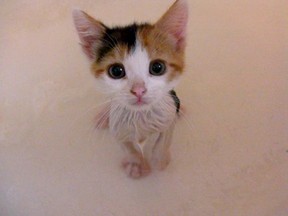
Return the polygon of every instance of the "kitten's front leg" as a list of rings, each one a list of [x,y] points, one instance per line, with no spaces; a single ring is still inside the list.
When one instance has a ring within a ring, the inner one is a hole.
[[[159,170],[161,170],[165,169],[168,165],[170,161],[171,157],[169,147],[170,149],[173,134],[174,128],[174,122],[168,129],[167,131],[160,133],[159,137],[156,141],[154,146],[152,150],[152,158],[151,162],[152,166]]]
[[[150,166],[147,161],[143,156],[143,155],[136,150],[132,142],[127,142],[123,144],[124,147],[127,155],[125,157],[122,162],[122,166],[127,176],[134,178],[138,178],[146,176],[151,172],[151,170]]]

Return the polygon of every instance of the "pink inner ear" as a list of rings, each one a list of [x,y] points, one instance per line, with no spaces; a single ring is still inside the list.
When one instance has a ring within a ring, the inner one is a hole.
[[[182,14],[187,16],[185,17],[183,17],[179,22],[179,26],[177,27],[175,32],[174,33],[175,38],[177,39],[177,48],[180,49],[184,47],[185,46],[186,36],[186,27],[188,19],[188,14],[184,14],[186,13]]]
[[[182,15],[183,16],[177,19],[178,23],[177,27],[174,28],[176,29],[175,36],[180,39],[186,36],[186,28],[188,20],[188,14],[184,12]]]
[[[98,40],[100,40],[96,37],[87,37],[80,40],[82,41],[81,44],[82,48],[84,53],[88,56],[89,59],[94,60],[95,58],[95,54],[93,48],[94,43]]]
[[[183,49],[185,45],[186,33],[186,28],[188,20],[188,5],[186,1],[187,0],[179,0],[175,2],[163,16],[156,24],[156,26],[157,26],[165,32],[169,33],[176,39],[176,43],[177,49]]]
[[[73,16],[75,25],[78,32],[79,37],[81,41],[82,48],[84,52],[88,57],[89,59],[94,60],[95,58],[94,47],[97,42],[99,42],[102,33],[105,29],[104,25],[97,21],[84,12],[79,10],[74,10],[73,12]]]

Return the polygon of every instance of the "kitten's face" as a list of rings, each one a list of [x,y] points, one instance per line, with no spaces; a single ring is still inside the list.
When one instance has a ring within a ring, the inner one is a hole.
[[[95,20],[91,17],[83,12],[79,11],[74,11],[74,20],[82,43],[83,49],[92,62],[92,71],[101,85],[104,92],[110,93],[117,102],[132,109],[143,109],[159,101],[174,88],[183,70],[184,64],[185,30],[187,19],[187,6],[185,0],[178,0],[155,25],[146,24],[138,25],[134,24],[126,27],[109,28],[100,22]]]

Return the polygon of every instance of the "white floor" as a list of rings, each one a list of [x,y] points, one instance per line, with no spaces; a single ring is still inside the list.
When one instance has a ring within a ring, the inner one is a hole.
[[[78,44],[78,39],[72,23],[71,10],[76,6],[109,24],[122,24],[134,21],[155,21],[173,1],[98,0],[64,1],[49,0],[43,1],[30,0],[6,1],[1,1],[0,14],[0,201],[0,216],[101,216],[219,216],[288,216],[288,24],[287,12],[288,4],[286,0],[219,1],[209,0],[190,0],[189,38],[187,52],[187,70],[177,91],[186,109],[186,116],[177,124],[172,151],[172,162],[165,172],[155,173],[141,180],[128,179],[120,168],[121,150],[106,133],[94,131],[93,121],[98,105],[104,99],[96,91],[88,63]]]

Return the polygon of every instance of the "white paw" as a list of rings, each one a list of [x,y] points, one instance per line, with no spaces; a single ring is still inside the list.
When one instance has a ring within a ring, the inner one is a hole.
[[[126,174],[130,177],[133,178],[138,178],[146,176],[151,172],[151,170],[147,162],[144,160],[140,158],[135,155],[129,155],[131,156],[128,156],[122,161],[122,165]]]

